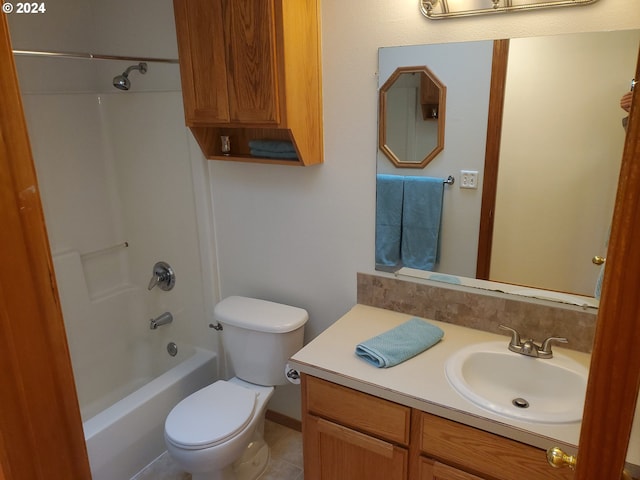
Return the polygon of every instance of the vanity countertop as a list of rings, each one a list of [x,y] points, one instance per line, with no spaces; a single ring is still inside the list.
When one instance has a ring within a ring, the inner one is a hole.
[[[359,343],[403,323],[414,316],[358,304],[291,358],[290,363],[298,371],[426,412],[544,449],[558,445],[569,453],[575,453],[580,436],[580,423],[560,424],[532,423],[504,417],[480,408],[465,399],[452,388],[445,376],[444,363],[450,355],[468,345],[486,342],[503,341],[507,349],[509,337],[442,322],[425,319],[444,330],[444,337],[439,343],[422,353],[392,368],[376,368],[355,355],[355,346]],[[639,409],[636,407],[636,416],[627,458],[632,475],[637,475],[640,470],[640,454]],[[553,346],[554,350],[571,358],[588,368],[590,359],[588,354]]]

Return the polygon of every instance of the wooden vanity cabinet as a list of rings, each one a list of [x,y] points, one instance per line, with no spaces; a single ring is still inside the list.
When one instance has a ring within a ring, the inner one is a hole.
[[[320,33],[320,0],[174,0],[174,6],[186,124],[190,129],[208,159],[303,165],[323,163]],[[291,160],[254,157],[250,153],[249,140],[290,140],[296,148],[298,159]],[[223,155],[220,138],[224,134],[231,139],[231,155]]]
[[[543,450],[414,409],[304,374],[302,378],[302,415],[305,480],[334,480],[338,479],[361,480],[402,480],[573,480],[573,472],[568,469],[555,469],[548,465]]]
[[[410,408],[309,376],[302,375],[304,475],[306,480],[408,480],[410,418],[411,412]]]

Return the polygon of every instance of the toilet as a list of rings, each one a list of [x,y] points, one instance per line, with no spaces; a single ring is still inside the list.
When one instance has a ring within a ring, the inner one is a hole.
[[[165,422],[165,443],[169,454],[178,465],[192,475],[192,480],[254,480],[264,472],[269,460],[269,448],[263,438],[266,407],[276,385],[288,384],[285,366],[290,357],[302,347],[304,328],[309,313],[300,308],[247,297],[233,296],[220,301],[214,309],[214,318],[222,327],[222,343],[236,377],[229,380],[219,380],[185,398],[172,409]]]

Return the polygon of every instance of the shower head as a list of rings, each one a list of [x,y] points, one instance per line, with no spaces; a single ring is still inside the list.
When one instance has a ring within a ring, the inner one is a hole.
[[[124,91],[129,90],[131,85],[130,81],[128,77],[129,73],[133,70],[139,70],[141,74],[145,74],[147,71],[147,63],[142,62],[137,65],[133,65],[127,68],[122,74],[117,76],[113,78],[113,86],[119,89]]]

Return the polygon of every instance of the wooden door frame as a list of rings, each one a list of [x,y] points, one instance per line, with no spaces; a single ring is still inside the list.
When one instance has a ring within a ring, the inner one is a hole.
[[[5,14],[0,21],[0,142],[0,223],[2,230],[0,253],[0,343],[2,362],[0,372],[0,480],[44,480],[52,477],[82,480],[91,478],[75,387],[44,220],[16,74]]]
[[[576,480],[607,479],[620,478],[626,455],[640,384],[640,353],[637,348],[637,341],[640,336],[640,212],[640,98],[639,89],[635,89],[629,119],[611,231],[593,351],[580,439]],[[639,51],[635,78],[640,78],[640,55]]]
[[[498,171],[504,103],[509,46],[509,39],[494,40],[493,47],[492,66],[485,155],[485,160],[480,218],[476,272],[476,278],[480,279],[489,280],[491,260],[494,222],[494,217],[497,189]]]

